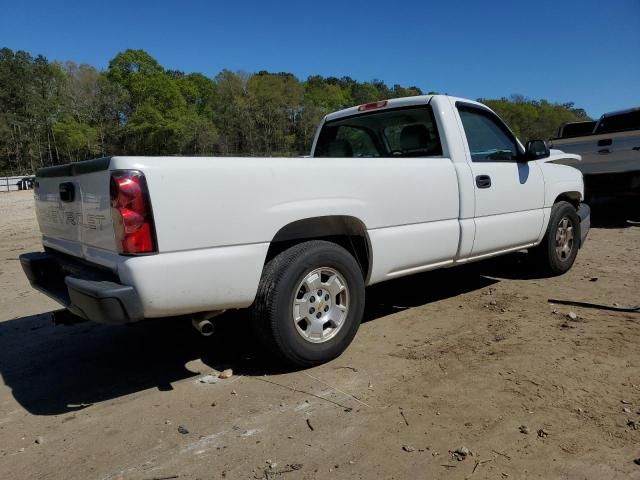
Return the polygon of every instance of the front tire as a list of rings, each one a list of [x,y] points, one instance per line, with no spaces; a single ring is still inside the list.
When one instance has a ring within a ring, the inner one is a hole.
[[[252,314],[254,327],[262,344],[272,353],[289,364],[298,367],[307,367],[326,362],[340,355],[352,341],[359,327],[363,314],[365,299],[364,279],[357,261],[347,250],[331,242],[317,240],[298,244],[280,253],[266,264],[259,286]]]
[[[573,205],[565,201],[560,201],[552,207],[550,218],[546,233],[541,243],[534,251],[540,266],[547,275],[554,276],[565,274],[572,266],[578,253],[580,238],[580,220]]]

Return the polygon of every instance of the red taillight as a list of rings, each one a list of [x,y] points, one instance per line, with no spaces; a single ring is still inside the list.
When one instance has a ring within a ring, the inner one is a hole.
[[[152,253],[157,251],[155,239],[155,232],[151,208],[145,178],[141,172],[131,170],[129,171],[116,171],[111,173],[110,193],[112,217],[118,251],[124,254]]]
[[[358,107],[358,111],[363,111],[372,110],[374,109],[386,107],[388,102],[387,100],[382,100],[384,101],[379,101],[365,104]]]

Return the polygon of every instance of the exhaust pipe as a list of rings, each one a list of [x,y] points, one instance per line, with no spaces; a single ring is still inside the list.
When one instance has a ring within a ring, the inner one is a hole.
[[[212,322],[207,319],[197,319],[192,319],[192,324],[197,331],[202,335],[206,337],[213,335],[214,331],[214,326]]]
[[[198,314],[192,318],[192,324],[197,331],[202,335],[206,337],[213,335],[215,329],[214,325],[211,320],[225,312],[225,310],[216,311],[204,312]]]

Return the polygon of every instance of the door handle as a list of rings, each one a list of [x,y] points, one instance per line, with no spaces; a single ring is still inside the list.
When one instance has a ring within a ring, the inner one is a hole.
[[[640,151],[640,146],[636,146],[631,148],[633,149],[631,150],[636,151]]]
[[[612,144],[612,139],[602,139],[597,142],[598,147],[611,146]]]
[[[477,176],[476,177],[476,184],[478,188],[487,188],[491,187],[491,180],[490,176],[486,175],[479,175]]]
[[[62,202],[74,202],[75,192],[74,184],[70,182],[67,182],[59,184],[59,197]]]
[[[611,149],[605,148],[607,149],[602,149],[598,150],[598,154],[609,154],[611,153]]]

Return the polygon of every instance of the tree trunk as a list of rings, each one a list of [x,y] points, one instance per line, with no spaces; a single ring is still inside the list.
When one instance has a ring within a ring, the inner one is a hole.
[[[49,164],[52,165],[53,165],[53,160],[51,146],[50,131],[50,127],[48,124],[47,129],[47,148],[49,160]]]
[[[59,152],[57,145],[56,139],[53,130],[51,130],[52,137],[53,139],[54,147],[56,154],[56,160],[55,164],[60,163],[60,159]]]

